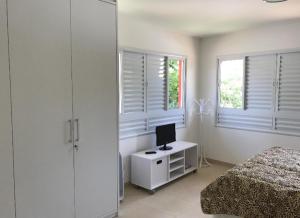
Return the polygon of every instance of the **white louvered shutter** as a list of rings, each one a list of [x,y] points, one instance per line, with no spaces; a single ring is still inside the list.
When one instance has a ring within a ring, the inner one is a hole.
[[[145,112],[145,55],[141,53],[128,52],[124,52],[122,59],[122,92],[123,112],[124,114],[128,113]]]
[[[300,52],[293,53],[280,54],[278,60],[279,60],[278,85],[278,93],[276,121],[276,130],[284,132],[289,132],[296,133],[300,134]]]
[[[288,118],[280,117],[280,116],[276,118],[275,119],[276,130],[283,133],[293,133],[299,135],[300,133],[300,119],[294,118]]]
[[[164,111],[166,107],[166,103],[167,83],[167,57],[163,56],[153,55],[147,55],[147,85],[148,83],[147,90],[147,112],[157,110]]]
[[[251,115],[240,113],[242,114],[229,113],[223,112],[221,112],[217,114],[217,121],[220,125],[235,128],[247,129],[266,130],[271,130],[272,126],[272,120],[273,120],[271,115],[268,116],[264,115]]]
[[[121,138],[132,136],[140,135],[146,133],[147,131],[147,121],[146,116],[141,115],[139,116],[126,116],[126,115],[120,117],[120,134]]]
[[[143,134],[147,131],[147,121],[145,109],[145,85],[146,81],[145,74],[145,56],[143,53],[131,52],[124,51],[122,54],[121,63],[121,92],[122,92],[120,97],[122,106],[120,118],[120,126],[119,126],[121,138]]]
[[[175,123],[177,128],[179,127],[183,127],[185,124],[185,115],[183,112],[175,113],[169,112],[171,113],[166,112],[165,114],[161,114],[157,115],[154,114],[150,115],[149,120],[149,129],[150,131],[154,131],[156,126],[164,125],[168,124]]]
[[[265,110],[269,111],[273,109],[273,95],[274,93],[273,88],[273,84],[276,73],[276,55],[263,55],[261,56],[252,56],[246,57],[245,70],[245,108],[248,110]]]
[[[280,62],[279,77],[278,104],[278,111],[295,112],[300,112],[300,53],[291,53],[287,54],[281,54],[279,58]]]

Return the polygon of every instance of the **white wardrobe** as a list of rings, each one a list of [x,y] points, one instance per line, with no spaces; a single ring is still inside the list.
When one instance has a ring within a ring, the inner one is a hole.
[[[0,0],[1,31],[0,36],[1,55],[0,92],[1,107],[0,120],[0,176],[0,218],[94,218],[111,217],[117,214],[118,204],[118,141],[117,70],[116,5],[114,1],[87,0],[6,0]]]
[[[0,169],[0,218],[13,218],[15,214],[14,205],[15,205],[14,200],[13,160],[12,135],[11,115],[10,92],[10,84],[9,65],[8,48],[7,27],[6,4],[6,0],[0,0],[0,103]]]

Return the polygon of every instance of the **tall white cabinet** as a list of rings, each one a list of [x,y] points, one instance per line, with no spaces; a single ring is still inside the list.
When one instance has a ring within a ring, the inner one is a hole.
[[[7,27],[6,4],[6,0],[0,0],[0,68],[1,66],[0,75],[0,117],[0,217],[7,218],[12,218],[15,216],[14,203],[14,192],[13,169],[13,163],[12,140],[11,111],[10,94],[9,64],[8,49]]]
[[[71,72],[70,24],[70,9],[69,0],[28,0],[24,1],[14,0],[8,0],[10,48],[11,76],[14,142],[15,182],[16,204],[17,218],[74,218],[74,194],[73,149],[72,141],[68,141],[67,127],[68,121],[72,119],[72,95]]]
[[[0,175],[0,217],[13,217],[24,218],[93,218],[110,217],[117,214],[118,200],[117,177],[118,173],[117,98],[117,61],[116,28],[116,6],[114,2],[94,0],[29,0],[25,1],[8,0],[8,19],[9,53],[5,47],[8,43],[1,28],[1,65],[0,98],[5,104],[0,113],[1,142]],[[1,7],[1,26],[6,27],[6,10]],[[1,0],[1,5],[5,6],[5,0]],[[8,68],[10,62],[10,75]]]
[[[116,12],[115,5],[100,1],[94,0],[72,0],[72,70],[73,74],[75,134],[75,144],[78,145],[78,152],[75,153],[75,170],[76,212],[77,216],[83,218],[105,216],[112,214],[116,211],[118,193],[116,188],[118,184],[117,172],[118,166],[117,158],[116,154],[118,154],[117,147],[118,142],[117,129],[117,83],[117,66],[116,62],[117,58],[116,35]]]

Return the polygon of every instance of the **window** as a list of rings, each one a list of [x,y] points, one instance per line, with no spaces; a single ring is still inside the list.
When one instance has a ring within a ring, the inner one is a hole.
[[[125,50],[120,52],[120,72],[119,76],[120,86],[120,137],[122,138],[150,133],[153,133],[156,126],[175,122],[177,127],[185,127],[185,101],[184,97],[185,81],[185,65],[186,61],[184,57],[172,56],[156,53],[149,53]]]
[[[216,120],[217,126],[243,129],[264,131],[268,132],[300,136],[300,52],[283,52],[241,56],[241,58],[220,58],[218,61],[219,64],[218,69],[218,104]]]
[[[220,61],[219,85],[220,95],[220,107],[227,108],[242,109],[244,104],[243,100],[244,86],[244,59],[239,59],[235,60],[226,60]]]

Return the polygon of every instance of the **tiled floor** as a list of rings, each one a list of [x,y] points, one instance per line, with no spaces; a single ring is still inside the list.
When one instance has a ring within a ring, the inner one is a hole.
[[[191,174],[175,181],[170,184],[165,186],[152,195],[143,189],[137,188],[131,185],[126,185],[125,190],[125,198],[121,204],[119,216],[121,218],[187,218],[218,217],[231,217],[229,216],[212,216],[203,214],[200,204],[200,191],[206,187],[211,182],[231,167],[218,163],[214,163],[211,167],[199,169],[198,173]]]

